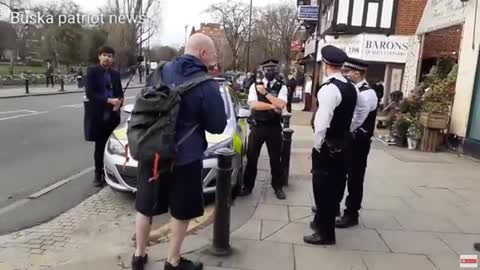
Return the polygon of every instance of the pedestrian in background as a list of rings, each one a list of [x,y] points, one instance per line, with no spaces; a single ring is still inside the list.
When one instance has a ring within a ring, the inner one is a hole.
[[[303,110],[304,111],[309,111],[311,110],[312,102],[312,97],[311,93],[312,93],[313,80],[313,76],[309,75],[306,84],[305,82],[304,95],[304,100],[305,106]]]
[[[94,182],[97,187],[103,186],[104,182],[104,153],[107,141],[113,131],[120,122],[120,110],[123,100],[123,94],[120,76],[119,72],[112,69],[115,52],[113,48],[106,46],[99,48],[97,55],[100,62],[96,65],[88,68],[86,78],[86,89],[85,112],[84,124],[85,140],[95,142],[94,160],[95,168],[95,175]]]
[[[145,69],[144,65],[142,64],[138,66],[139,82],[139,83],[143,83],[143,76]]]
[[[287,111],[290,113],[291,113],[291,109],[292,103],[293,95],[295,92],[297,84],[297,80],[296,80],[294,75],[290,75],[290,78],[287,84],[288,92],[288,93]]]
[[[53,73],[54,75],[54,69],[50,61],[47,61],[47,69],[45,73],[46,77],[46,86],[48,89],[50,82],[52,86],[53,89],[54,87],[54,78]]]

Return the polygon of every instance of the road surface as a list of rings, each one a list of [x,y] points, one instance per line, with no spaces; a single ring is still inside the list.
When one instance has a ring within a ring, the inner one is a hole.
[[[84,141],[83,132],[83,94],[74,94],[6,99],[0,99],[0,235],[26,228],[42,223],[58,215],[76,205],[92,194],[98,191],[92,184],[93,176],[93,144]],[[127,90],[126,97],[126,103],[132,103],[138,89]],[[53,187],[52,191],[46,192]]]

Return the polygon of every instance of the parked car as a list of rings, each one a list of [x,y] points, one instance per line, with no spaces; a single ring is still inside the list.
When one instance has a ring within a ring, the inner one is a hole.
[[[238,188],[242,181],[246,151],[247,129],[247,124],[246,120],[250,115],[250,111],[241,106],[231,87],[227,83],[224,79],[217,79],[220,85],[220,89],[225,105],[225,109],[227,116],[227,126],[223,134],[215,135],[207,132],[206,135],[208,143],[208,147],[204,154],[202,176],[203,180],[204,194],[211,194],[215,192],[216,188],[216,175],[217,159],[215,155],[215,150],[225,147],[231,148],[235,153],[233,160],[232,187]],[[105,170],[105,179],[108,185],[114,190],[135,193],[137,184],[137,161],[130,156],[130,160],[124,165],[126,158],[125,146],[127,143],[127,122],[113,132],[106,146],[104,162]],[[124,107],[124,112],[129,113],[133,110],[133,104],[129,104]]]

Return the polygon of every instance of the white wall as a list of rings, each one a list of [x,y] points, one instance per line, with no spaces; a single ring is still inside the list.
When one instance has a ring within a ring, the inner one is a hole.
[[[450,132],[462,137],[466,136],[472,98],[473,94],[475,77],[477,66],[480,43],[480,0],[479,1],[479,6],[477,16],[476,38],[475,43],[475,49],[472,48],[473,38],[475,2],[478,0],[473,0],[468,2],[468,6],[466,9],[466,19],[463,31],[463,37],[461,47],[459,63],[459,70],[457,82],[450,129]]]
[[[420,47],[421,45],[421,41],[420,36],[413,36],[409,43],[409,50],[407,54],[407,58],[405,66],[403,81],[402,88],[402,92],[406,98],[412,90],[416,87],[417,79],[417,73],[419,61],[421,57],[420,53],[421,53]]]

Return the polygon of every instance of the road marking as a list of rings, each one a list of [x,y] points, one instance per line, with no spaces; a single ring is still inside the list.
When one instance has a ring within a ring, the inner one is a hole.
[[[63,105],[58,108],[79,108],[83,107],[83,103],[81,103],[79,104]]]
[[[69,177],[65,179],[51,185],[31,195],[27,198],[32,199],[36,199],[60,187],[75,179],[84,175],[94,170],[94,167],[89,167],[76,174]]]
[[[134,99],[137,97],[135,96],[131,96],[123,98],[126,100]]]
[[[25,204],[30,200],[26,199],[21,199],[23,200],[16,201],[16,202],[9,205],[5,207],[0,209],[0,216],[17,208]]]
[[[1,216],[21,206],[50,192],[66,184],[71,181],[88,173],[94,170],[94,167],[89,167],[76,174],[69,177],[65,179],[51,185],[29,196],[25,199],[20,200],[13,203],[0,209],[0,216]]]
[[[34,112],[27,114],[17,115],[8,117],[0,118],[0,121],[13,119],[27,117],[31,116],[35,116],[48,113],[50,111],[44,111],[42,112]]]
[[[4,111],[0,112],[0,114],[8,114],[21,113],[25,112],[30,113],[36,113],[36,111],[26,110],[16,110],[14,111]]]

